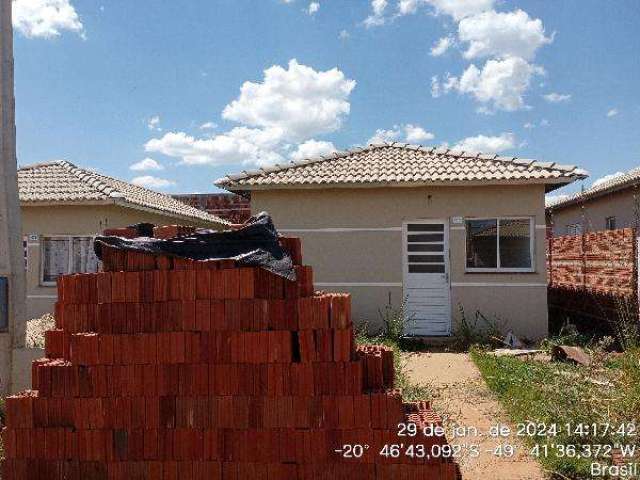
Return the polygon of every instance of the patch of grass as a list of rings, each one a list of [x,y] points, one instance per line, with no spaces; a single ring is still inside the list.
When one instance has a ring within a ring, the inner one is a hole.
[[[496,318],[489,318],[479,311],[476,311],[474,316],[470,320],[467,316],[463,305],[459,304],[459,320],[456,325],[452,335],[454,340],[453,347],[459,351],[466,351],[475,346],[501,346],[500,338],[502,338],[505,323]]]
[[[554,424],[561,428],[556,436],[526,436],[529,447],[546,445],[550,455],[539,457],[540,462],[553,478],[564,479],[590,479],[590,464],[594,461],[610,464],[611,458],[572,458],[560,456],[552,445],[575,445],[582,449],[582,445],[617,444],[628,445],[638,442],[637,437],[624,437],[614,432],[581,435],[577,432],[567,432],[565,424],[607,424],[618,426],[624,423],[635,423],[640,416],[640,351],[629,351],[614,362],[598,364],[590,368],[562,363],[544,363],[509,357],[498,357],[476,349],[470,353],[489,388],[496,394],[514,423],[527,422]]]

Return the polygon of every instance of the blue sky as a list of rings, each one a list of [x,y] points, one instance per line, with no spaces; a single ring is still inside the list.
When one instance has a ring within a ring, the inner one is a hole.
[[[20,165],[59,159],[169,192],[214,192],[213,180],[231,172],[365,144],[372,138],[498,152],[502,154],[580,165],[592,174],[591,180],[640,165],[640,2],[633,0],[496,1],[492,0],[208,0],[168,1],[14,0],[17,132]]]

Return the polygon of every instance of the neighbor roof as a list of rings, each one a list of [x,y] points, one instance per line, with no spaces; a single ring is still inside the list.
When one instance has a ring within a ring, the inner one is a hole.
[[[634,186],[640,185],[640,167],[636,167],[623,174],[617,175],[611,178],[574,195],[559,198],[551,203],[547,204],[547,208],[551,208],[555,209],[562,208],[590,199],[598,197]]]
[[[22,167],[18,171],[19,198],[22,204],[53,203],[107,203],[120,204],[124,206],[154,211],[159,214],[169,215],[188,220],[196,220],[222,224],[227,224],[227,221],[179,201],[167,195],[85,169],[79,168],[65,160]]]
[[[429,148],[407,144],[383,143],[332,154],[327,156],[300,161],[293,161],[287,164],[226,176],[216,181],[216,185],[231,191],[314,186],[318,187],[334,185],[407,186],[430,184],[516,183],[546,183],[549,191],[587,176],[587,172],[572,165],[562,165],[551,162],[540,162],[533,160],[451,150],[442,148]]]

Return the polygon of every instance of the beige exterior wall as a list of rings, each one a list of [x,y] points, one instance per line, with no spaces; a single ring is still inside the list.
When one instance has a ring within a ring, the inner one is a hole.
[[[380,326],[379,310],[389,303],[399,305],[403,300],[402,228],[403,222],[422,219],[450,220],[454,217],[529,216],[535,219],[535,273],[465,273],[465,232],[463,226],[450,224],[450,262],[453,323],[459,319],[459,306],[463,306],[469,318],[478,310],[486,316],[500,318],[506,329],[513,329],[518,336],[537,338],[547,335],[547,308],[546,285],[544,187],[540,185],[515,186],[392,188],[349,188],[252,191],[252,214],[265,210],[271,214],[278,229],[302,238],[305,263],[314,266],[315,280],[319,289],[350,292],[353,296],[353,308],[355,320]],[[329,228],[333,231],[317,231]]]
[[[567,235],[567,226],[574,224],[583,224],[583,232],[606,230],[606,217],[616,217],[616,228],[636,227],[640,220],[640,198],[636,199],[637,194],[632,188],[588,200],[582,203],[569,206],[565,208],[550,210],[550,219],[553,229],[553,236]]]
[[[147,222],[159,225],[193,223],[167,215],[159,215],[151,212],[114,205],[74,205],[64,206],[21,206],[23,235],[35,235],[39,237],[56,235],[87,236],[99,234],[106,228],[116,228],[142,222]],[[41,285],[41,274],[40,241],[30,241],[28,243],[27,298],[27,318],[36,318],[47,312],[52,312],[57,296],[55,287]],[[213,226],[202,221],[199,226]]]

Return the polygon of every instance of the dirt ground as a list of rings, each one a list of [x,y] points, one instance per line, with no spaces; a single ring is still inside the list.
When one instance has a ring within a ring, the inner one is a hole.
[[[469,452],[470,448],[463,448],[464,455],[458,460],[464,480],[474,480],[482,478],[497,480],[541,480],[545,477],[538,463],[527,455],[527,448],[513,436],[506,438],[491,437],[488,433],[491,427],[498,424],[509,425],[501,406],[485,385],[478,370],[466,353],[413,353],[406,356],[407,372],[412,381],[429,385],[434,398],[433,405],[443,418],[449,432],[452,425],[465,427],[475,427],[479,431],[477,436],[470,432],[465,436],[461,435],[456,438],[448,437],[449,443],[461,445],[478,445],[480,454],[475,457]],[[501,443],[513,445],[516,449],[516,454],[510,458],[497,456],[492,453]]]

